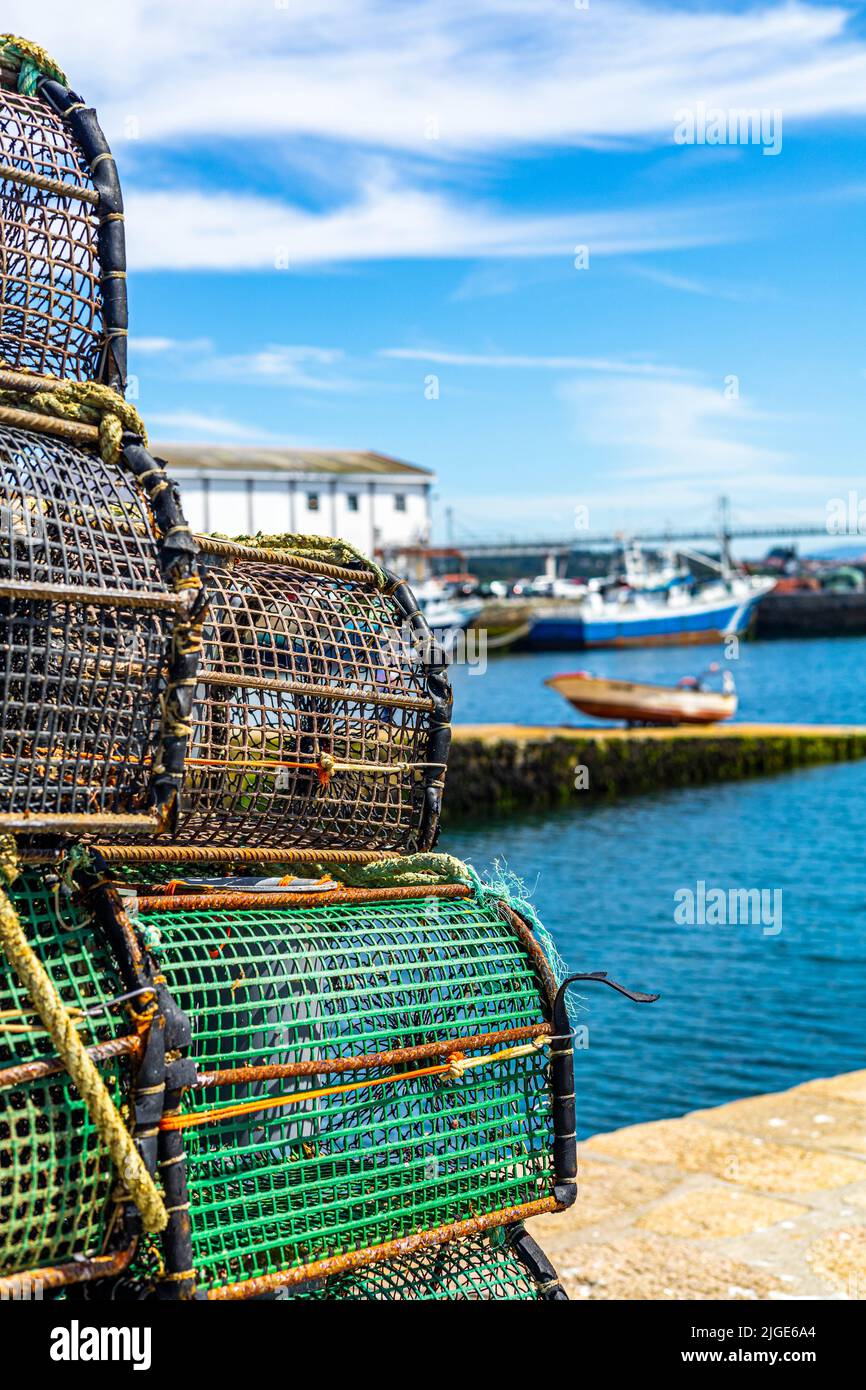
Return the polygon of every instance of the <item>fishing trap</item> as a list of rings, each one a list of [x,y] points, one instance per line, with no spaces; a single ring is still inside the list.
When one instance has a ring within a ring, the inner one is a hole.
[[[208,602],[199,675],[193,706],[180,820],[175,839],[187,845],[413,851],[431,847],[436,840],[450,736],[451,695],[444,659],[407,585],[359,558],[336,563],[326,558],[328,542],[289,536],[283,550],[199,537]]]
[[[123,205],[115,164],[94,112],[69,90],[63,75],[40,49],[4,35],[0,39],[0,657],[0,830],[27,835],[98,832],[103,837],[167,831],[176,813],[185,731],[197,654],[195,544],[186,526],[176,490],[147,450],[138,414],[124,402],[127,319]]]

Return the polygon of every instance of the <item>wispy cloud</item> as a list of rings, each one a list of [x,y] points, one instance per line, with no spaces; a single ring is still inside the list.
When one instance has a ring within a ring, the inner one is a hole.
[[[635,139],[670,142],[676,109],[704,99],[722,107],[779,107],[790,121],[866,111],[866,46],[855,30],[851,8],[792,0],[733,7],[717,0],[712,7],[611,0],[582,9],[561,0],[425,0],[292,0],[253,7],[240,0],[129,0],[114,8],[106,26],[104,0],[42,0],[39,36],[67,67],[74,82],[99,102],[116,132],[127,130],[131,116],[141,140],[161,143],[216,134],[234,138],[295,135],[442,158],[548,144],[601,144]],[[32,0],[6,0],[4,20],[13,31],[28,32],[33,22]],[[100,34],[99,62],[93,60],[92,34]]]
[[[768,418],[743,398],[731,399],[726,395],[721,381],[716,386],[677,379],[649,380],[637,378],[581,379],[560,386],[559,395],[571,408],[574,434],[587,442],[608,448],[617,459],[616,474],[623,479],[692,479],[700,475],[719,482],[737,473],[749,477],[756,465],[783,463],[786,454],[763,444],[756,438]]]
[[[359,382],[331,369],[344,362],[345,354],[341,348],[286,344],[269,344],[256,351],[243,353],[221,353],[210,339],[187,340],[151,337],[131,340],[131,354],[133,363],[139,355],[150,359],[150,363],[162,361],[173,377],[196,382],[213,382],[328,391],[354,390]]]
[[[170,337],[150,336],[136,336],[130,340],[130,351],[136,355],[150,357],[182,356],[211,351],[213,347],[209,338],[201,338],[184,340]]]
[[[188,411],[171,411],[167,412],[153,412],[148,415],[148,424],[164,430],[173,430],[172,439],[191,438],[198,442],[217,442],[228,439],[240,442],[263,442],[272,438],[269,433],[247,423],[202,412]]]
[[[733,288],[729,286],[720,286],[709,284],[689,276],[680,275],[650,266],[636,266],[628,268],[633,275],[674,291],[705,297],[741,302],[757,297],[756,293]]]
[[[638,376],[675,376],[687,374],[678,368],[646,362],[566,355],[550,355],[474,353],[415,347],[394,347],[379,349],[379,355],[391,359],[428,362],[432,364],[474,368],[543,370],[560,372],[583,371],[610,374],[623,373]]]
[[[225,270],[289,270],[320,264],[395,258],[573,257],[576,246],[588,246],[596,257],[715,244],[736,236],[735,221],[723,208],[654,206],[611,212],[578,209],[566,214],[533,216],[437,191],[409,187],[396,181],[394,173],[380,167],[376,177],[339,206],[316,211],[274,199],[250,195],[197,192],[178,194],[132,190],[127,198],[130,259],[138,269]]]
[[[203,359],[193,370],[192,374],[196,380],[243,383],[324,391],[357,389],[358,382],[343,374],[335,374],[329,370],[344,360],[345,355],[342,349],[299,345],[272,344],[250,353],[211,356]]]

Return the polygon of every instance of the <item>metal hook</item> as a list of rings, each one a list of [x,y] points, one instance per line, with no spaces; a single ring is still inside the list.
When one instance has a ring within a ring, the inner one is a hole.
[[[653,1003],[659,998],[659,994],[650,994],[632,991],[609,978],[607,972],[597,971],[598,972],[580,973],[569,976],[561,983],[556,996],[553,1009],[554,1023],[558,1031],[563,1017],[565,994],[570,985],[580,981],[597,982],[607,985],[636,1003]]]

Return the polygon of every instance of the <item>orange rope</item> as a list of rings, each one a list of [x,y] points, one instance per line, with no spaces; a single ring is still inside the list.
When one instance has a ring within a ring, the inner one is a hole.
[[[159,1129],[170,1130],[186,1129],[258,1112],[267,1109],[330,1097],[348,1092],[421,1077],[451,1074],[456,1080],[465,1068],[483,1065],[534,1052],[539,1044],[543,1045],[548,1040],[539,1039],[534,1042],[506,1049],[477,1058],[468,1059],[460,1052],[451,1053],[445,1063],[381,1077],[324,1088],[297,1092],[265,1101],[256,1100],[189,1114],[164,1116],[159,1125]]]
[[[327,786],[331,780],[332,772],[319,762],[301,761],[287,761],[272,759],[213,759],[186,757],[184,765],[225,768],[236,767],[263,770],[271,768],[291,768],[289,769],[315,771],[321,785]]]

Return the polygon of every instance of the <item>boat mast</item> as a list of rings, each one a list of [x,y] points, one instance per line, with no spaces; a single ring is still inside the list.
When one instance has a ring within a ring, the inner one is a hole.
[[[721,570],[724,580],[729,580],[735,567],[731,551],[730,502],[727,496],[721,495],[718,500],[718,536],[721,564]]]

